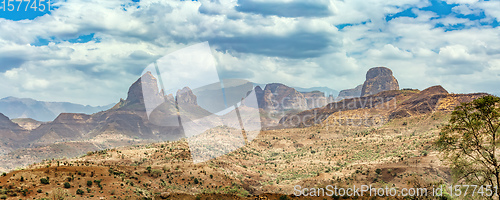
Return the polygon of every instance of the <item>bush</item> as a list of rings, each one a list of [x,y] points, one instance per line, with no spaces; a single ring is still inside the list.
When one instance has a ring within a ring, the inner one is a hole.
[[[162,171],[161,170],[153,169],[152,171],[151,169],[150,175],[153,177],[159,177],[162,173]]]
[[[84,193],[84,191],[80,189],[79,188],[76,192],[76,194],[81,195],[85,194]]]
[[[92,186],[92,181],[88,180],[87,182],[87,186],[90,187]]]
[[[194,184],[199,184],[199,181],[196,177],[194,180]]]
[[[41,178],[40,180],[41,184],[49,184],[49,180],[45,178]]]
[[[7,199],[7,196],[6,195],[2,195],[1,194],[0,199]]]
[[[38,189],[37,192],[38,193],[42,193],[42,189]]]
[[[64,184],[64,188],[71,188],[71,187],[70,183],[66,182]]]
[[[374,171],[378,174],[381,174],[382,172],[382,170],[381,169],[377,169]]]
[[[289,199],[288,196],[284,195],[283,195],[281,196],[280,196],[279,200],[288,200]]]

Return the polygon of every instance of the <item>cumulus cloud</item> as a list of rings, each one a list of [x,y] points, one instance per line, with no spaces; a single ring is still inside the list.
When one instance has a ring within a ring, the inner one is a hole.
[[[0,97],[9,96],[28,97],[53,101],[68,101],[85,104],[102,105],[116,102],[125,96],[129,85],[136,80],[147,65],[166,54],[200,42],[209,41],[217,64],[220,78],[242,78],[259,83],[279,82],[294,86],[308,87],[325,86],[340,90],[359,85],[364,79],[364,74],[370,67],[387,66],[393,70],[402,87],[412,87],[422,89],[435,84],[441,84],[453,92],[471,92],[482,89],[499,94],[498,90],[488,84],[499,84],[500,42],[498,36],[499,28],[491,24],[500,17],[499,1],[447,0],[448,4],[453,5],[452,13],[446,16],[423,8],[433,5],[433,1],[421,0],[352,0],[348,1],[334,0],[307,1],[285,0],[252,0],[246,1],[228,0],[174,1],[143,0],[138,2],[124,1],[71,0],[55,2],[53,13],[30,20],[14,21],[0,18]],[[73,40],[89,36],[88,40],[78,43]],[[396,15],[409,10],[414,16]]]
[[[331,9],[329,8],[331,2],[327,0],[238,0],[238,6],[236,6],[236,10],[242,12],[246,12],[264,15],[273,15],[285,17],[323,17],[328,16],[333,14]]]

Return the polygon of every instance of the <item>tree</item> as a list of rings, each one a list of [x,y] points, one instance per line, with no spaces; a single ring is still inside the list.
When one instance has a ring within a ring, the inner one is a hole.
[[[455,181],[473,184],[480,186],[491,185],[492,192],[485,190],[486,195],[497,192],[494,187],[498,188],[500,184],[500,133],[499,129],[500,125],[500,98],[493,96],[485,96],[468,103],[463,103],[455,108],[447,125],[442,128],[438,139],[435,144],[443,155],[444,160],[448,161]]]

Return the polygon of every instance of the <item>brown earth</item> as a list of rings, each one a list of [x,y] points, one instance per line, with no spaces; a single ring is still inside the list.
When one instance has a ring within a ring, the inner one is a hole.
[[[11,172],[0,178],[0,196],[3,194],[12,199],[26,198],[35,199],[47,198],[56,193],[62,193],[68,197],[75,197],[81,199],[111,198],[122,199],[160,198],[183,199],[226,199],[254,199],[258,195],[265,196],[269,199],[278,199],[283,195],[293,195],[295,185],[306,187],[323,187],[330,184],[345,188],[351,185],[370,184],[379,188],[387,185],[399,188],[415,185],[425,185],[450,182],[449,170],[439,160],[432,142],[436,137],[440,127],[449,119],[449,111],[435,111],[435,112],[394,119],[387,123],[370,126],[360,126],[353,123],[339,124],[329,123],[330,118],[320,125],[310,127],[272,130],[262,132],[250,143],[235,151],[215,159],[197,164],[192,164],[190,148],[186,140],[171,142],[122,147],[115,149],[90,152],[85,156],[70,159],[50,160],[31,165],[24,169]],[[212,131],[224,133],[230,130],[226,127],[218,127]],[[347,115],[354,115],[366,109],[345,111]],[[42,184],[40,179],[49,177],[49,184]],[[78,189],[84,191],[83,195],[75,194]],[[70,188],[64,188],[64,182],[70,183]],[[93,181],[100,181],[101,188]],[[87,187],[87,181],[91,181],[92,185]],[[380,168],[380,174],[375,171]]]

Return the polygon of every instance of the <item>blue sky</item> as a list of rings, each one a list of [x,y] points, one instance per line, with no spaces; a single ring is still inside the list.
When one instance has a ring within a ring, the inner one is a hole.
[[[458,0],[348,0],[211,0],[189,1],[172,0],[164,1],[155,0],[127,1],[68,0],[62,1],[52,0],[51,11],[24,11],[25,3],[19,11],[4,11],[0,8],[0,85],[0,97],[12,96],[32,98],[49,101],[65,101],[94,105],[107,105],[125,97],[128,87],[137,79],[148,64],[168,53],[200,42],[209,41],[217,64],[220,78],[241,78],[260,83],[278,82],[293,86],[307,87],[324,86],[339,90],[352,88],[364,81],[366,71],[371,67],[384,66],[392,69],[402,88],[414,88],[423,89],[438,84],[455,93],[484,92],[500,95],[500,26],[500,1]]]

